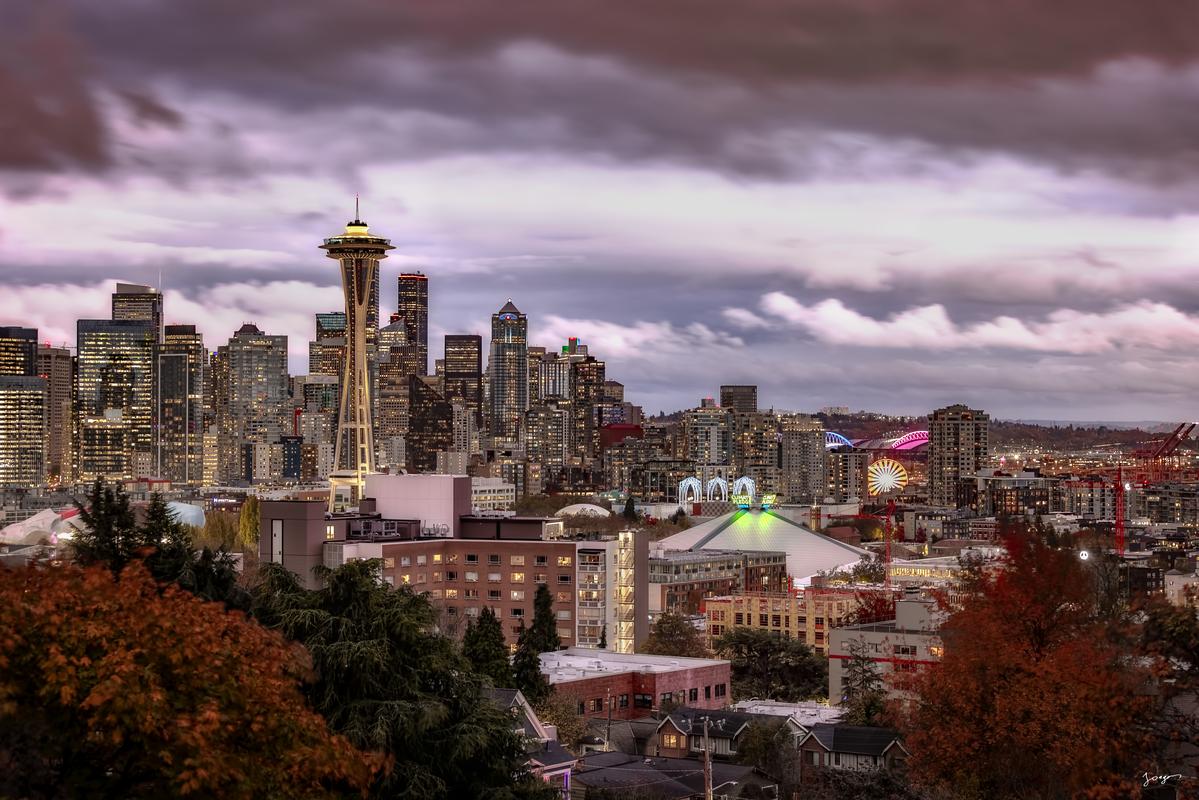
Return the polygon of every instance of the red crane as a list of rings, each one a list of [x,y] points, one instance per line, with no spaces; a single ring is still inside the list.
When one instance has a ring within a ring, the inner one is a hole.
[[[893,518],[896,506],[894,499],[888,499],[886,508],[885,516],[865,513],[830,515],[830,519],[871,519],[883,522],[885,552],[884,553],[884,586],[890,589],[890,574],[889,569],[892,559]]]

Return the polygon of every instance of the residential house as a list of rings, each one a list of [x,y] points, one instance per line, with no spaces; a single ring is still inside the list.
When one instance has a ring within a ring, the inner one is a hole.
[[[578,800],[644,791],[653,791],[658,796],[680,800],[701,800],[704,796],[704,770],[701,761],[694,759],[653,757],[647,758],[616,752],[588,753],[579,763],[573,778],[572,799]],[[713,796],[736,797],[749,786],[774,787],[773,782],[763,776],[752,766],[712,761]]]
[[[717,759],[732,759],[736,757],[739,740],[755,717],[749,713],[720,710],[713,710],[683,707],[672,711],[659,723],[654,737],[648,742],[647,752],[669,758],[700,757],[704,751],[705,725],[706,720],[708,745],[713,757]]]
[[[825,769],[854,770],[859,771],[902,768],[909,755],[895,731],[871,727],[821,723],[798,735],[797,746],[801,754],[801,773],[805,778],[811,776],[814,770]]]
[[[527,700],[518,689],[494,688],[489,691],[490,698],[512,715],[515,731],[525,737],[527,744],[528,763],[531,772],[559,790],[563,797],[570,798],[571,774],[578,760],[558,742],[556,729],[543,724]]]

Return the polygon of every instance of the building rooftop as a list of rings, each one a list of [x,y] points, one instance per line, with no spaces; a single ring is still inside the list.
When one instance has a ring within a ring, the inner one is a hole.
[[[811,730],[811,735],[824,747],[831,752],[875,756],[881,756],[898,740],[898,734],[894,731],[881,728],[832,724],[817,724]]]
[[[818,723],[833,723],[839,721],[844,715],[846,709],[814,701],[805,701],[793,703],[771,700],[746,700],[733,705],[734,710],[760,716],[788,717],[807,729]]]
[[[569,648],[541,654],[541,670],[551,684],[563,683],[606,675],[630,673],[667,673],[678,670],[705,667],[729,662],[724,660],[657,656],[641,654],[623,654],[585,648]]]

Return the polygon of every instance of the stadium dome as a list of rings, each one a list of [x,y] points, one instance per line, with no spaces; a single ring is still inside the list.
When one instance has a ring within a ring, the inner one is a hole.
[[[602,517],[611,516],[611,512],[598,505],[586,503],[568,505],[556,512],[555,516],[559,517],[580,515]]]
[[[198,527],[203,527],[205,523],[205,516],[202,508],[198,506],[186,503],[171,501],[167,503],[169,511],[173,512],[179,522],[188,525]]]

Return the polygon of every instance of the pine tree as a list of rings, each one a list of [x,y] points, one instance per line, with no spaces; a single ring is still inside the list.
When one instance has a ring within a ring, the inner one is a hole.
[[[607,640],[607,628],[606,623],[602,629],[600,638],[598,644],[598,649],[607,649],[608,645]]]
[[[546,584],[539,584],[535,597],[533,622],[529,630],[531,644],[536,650],[537,654],[554,651],[561,649],[561,641],[557,631],[557,625],[556,616],[553,610],[553,597]]]
[[[540,651],[532,642],[532,629],[525,627],[522,620],[517,646],[512,665],[516,687],[521,691],[530,703],[537,704],[545,700],[551,693],[551,688],[546,678],[541,671]]]
[[[120,487],[106,488],[98,479],[93,486],[86,505],[77,502],[76,506],[83,526],[72,538],[71,543],[77,562],[84,566],[102,564],[117,574],[136,557],[141,544],[140,537],[128,497]]]
[[[462,648],[464,657],[471,663],[476,671],[488,677],[495,687],[512,687],[514,680],[512,666],[510,662],[501,623],[491,608],[484,606],[477,622],[469,622],[464,635]]]
[[[846,708],[845,722],[852,725],[873,726],[877,725],[884,710],[885,695],[881,678],[876,670],[873,662],[866,653],[866,642],[856,639],[850,643],[848,648],[850,657],[845,663],[841,702]]]
[[[239,521],[237,540],[237,545],[243,552],[257,550],[260,534],[260,511],[258,498],[252,494],[247,496],[242,506]]]
[[[637,521],[637,515],[634,498],[630,494],[626,500],[622,516],[631,522]]]

